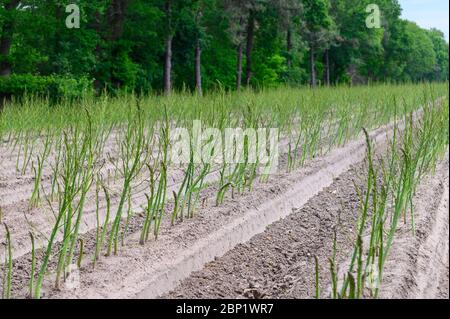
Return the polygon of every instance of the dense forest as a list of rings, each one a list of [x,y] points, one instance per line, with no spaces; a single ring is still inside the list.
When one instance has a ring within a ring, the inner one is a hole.
[[[283,84],[314,86],[347,83],[363,83],[381,81],[440,81],[448,79],[448,45],[442,32],[436,29],[426,30],[412,22],[401,19],[401,8],[397,0],[377,0],[381,15],[381,27],[368,28],[366,20],[372,12],[368,9],[373,0],[76,0],[69,1],[53,0],[0,0],[0,93],[15,95],[25,90],[38,91],[40,86],[47,88],[63,80],[66,87],[71,83],[80,86],[86,85],[100,91],[105,88],[109,91],[132,90],[136,92],[167,92],[184,89],[201,92],[220,86],[229,89],[240,89],[247,86],[258,88]],[[75,3],[80,10],[80,25],[73,28],[67,28],[67,20],[74,11],[68,6]]]

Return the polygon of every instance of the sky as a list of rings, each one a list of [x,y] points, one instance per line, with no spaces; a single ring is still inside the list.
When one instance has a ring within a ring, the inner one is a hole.
[[[403,10],[402,14],[402,18],[416,22],[420,26],[426,28],[435,28],[444,32],[447,42],[449,41],[449,4],[448,0],[398,0]]]

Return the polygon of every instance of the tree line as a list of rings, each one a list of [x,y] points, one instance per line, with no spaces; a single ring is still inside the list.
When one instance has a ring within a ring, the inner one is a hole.
[[[366,21],[369,13],[366,9],[374,0],[79,0],[67,1],[45,0],[0,0],[0,77],[8,77],[12,74],[30,74],[34,76],[59,75],[74,78],[87,77],[98,90],[106,89],[113,91],[125,89],[142,92],[159,91],[169,92],[184,89],[202,91],[219,86],[239,90],[245,86],[259,87],[274,86],[284,83],[292,84],[329,85],[343,83],[366,83],[372,81],[443,81],[448,79],[448,45],[442,32],[436,29],[426,30],[412,22],[401,19],[401,8],[397,0],[377,0],[381,24],[379,28],[368,28]],[[72,3],[80,8],[80,28],[68,28],[66,7]]]

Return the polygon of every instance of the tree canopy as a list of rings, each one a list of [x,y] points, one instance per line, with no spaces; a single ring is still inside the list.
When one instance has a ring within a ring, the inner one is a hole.
[[[185,89],[203,91],[219,86],[232,89],[247,85],[252,87],[273,86],[284,83],[295,84],[312,84],[365,83],[371,81],[440,81],[448,80],[448,45],[442,32],[435,29],[424,30],[415,23],[400,19],[401,9],[396,0],[378,0],[381,17],[381,28],[368,28],[366,24],[368,0],[95,0],[73,0],[80,10],[80,28],[68,28],[65,21],[71,12],[66,12],[67,3],[56,0],[0,0],[0,77],[6,78],[12,75],[55,76],[89,79],[97,90],[133,90],[137,92],[167,91]]]

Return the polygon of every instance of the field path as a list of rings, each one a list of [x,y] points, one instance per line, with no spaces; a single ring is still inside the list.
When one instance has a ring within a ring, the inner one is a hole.
[[[331,186],[323,190],[303,207],[284,219],[269,226],[266,231],[255,236],[249,241],[238,246],[223,256],[208,264],[200,271],[195,272],[163,298],[228,298],[232,299],[289,298],[315,298],[315,263],[314,256],[318,257],[320,268],[321,298],[329,298],[330,275],[328,258],[333,254],[334,231],[337,230],[337,263],[345,265],[353,247],[359,199],[353,185],[364,187],[363,177],[367,169],[365,163],[359,163],[335,180]],[[390,256],[386,265],[381,297],[393,299],[402,298],[416,299],[429,298],[438,298],[447,299],[449,295],[448,273],[449,227],[448,200],[449,164],[447,154],[444,160],[440,162],[435,173],[426,177],[419,187],[414,202],[416,212],[417,236],[413,236],[409,224],[400,226]]]
[[[416,236],[412,235],[411,229],[405,225],[401,225],[391,253],[386,265],[382,290],[382,297],[387,298],[420,299],[449,298],[449,161],[447,152],[446,158],[438,165],[435,173],[427,177],[419,187],[414,201],[416,220]]]

